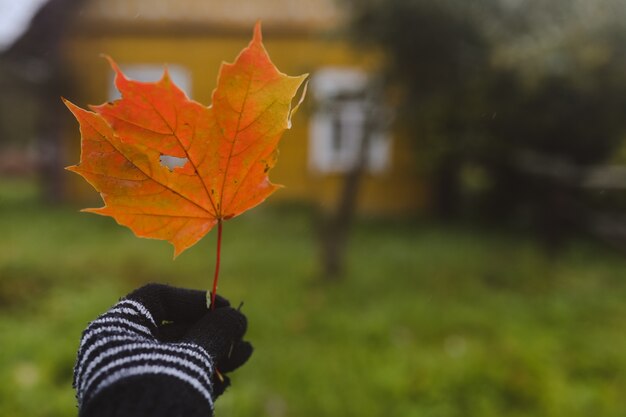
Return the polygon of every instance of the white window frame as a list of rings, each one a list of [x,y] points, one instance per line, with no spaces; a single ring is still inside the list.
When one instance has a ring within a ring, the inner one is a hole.
[[[358,162],[361,145],[366,133],[369,134],[366,158],[366,170],[372,174],[381,174],[389,168],[391,148],[390,136],[382,123],[373,123],[367,118],[372,116],[372,106],[376,104],[367,96],[369,81],[367,74],[360,69],[348,68],[326,68],[317,72],[313,77],[311,84],[316,107],[309,124],[309,167],[312,172],[323,174],[344,173],[353,169]],[[373,131],[366,131],[374,126]]]
[[[149,64],[144,63],[140,64],[124,64],[118,65],[127,78],[137,81],[146,82],[155,82],[161,79],[166,68],[167,68],[170,78],[188,97],[191,97],[192,81],[191,72],[185,66],[178,64],[168,64],[167,66],[155,64]],[[111,72],[108,87],[108,100],[111,101],[122,98],[114,83],[115,73]]]

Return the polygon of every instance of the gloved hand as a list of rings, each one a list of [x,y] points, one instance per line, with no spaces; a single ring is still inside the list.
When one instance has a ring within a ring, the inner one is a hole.
[[[253,350],[248,342],[242,341],[247,325],[245,316],[230,306],[227,300],[217,296],[215,310],[207,310],[205,292],[177,288],[159,284],[149,284],[131,293],[90,324],[83,333],[74,370],[74,384],[81,416],[206,416],[212,414],[214,401],[230,385],[230,380],[224,373],[233,371],[247,361]]]

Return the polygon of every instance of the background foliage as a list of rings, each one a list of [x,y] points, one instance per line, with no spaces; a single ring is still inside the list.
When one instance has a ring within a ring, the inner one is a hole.
[[[626,144],[626,7],[623,2],[613,0],[575,1],[482,0],[469,2],[458,0],[349,0],[348,4],[353,18],[351,31],[355,42],[365,48],[377,48],[384,57],[382,75],[397,104],[398,118],[415,144],[418,162],[429,177],[434,199],[433,213],[446,218],[474,218],[485,222],[512,225],[532,230],[551,247],[580,231],[594,233],[593,224],[598,210],[605,210],[596,195],[607,191],[583,187],[588,171],[596,167],[617,162],[615,156]]]
[[[624,416],[626,409],[622,395],[626,387],[626,338],[624,333],[626,260],[622,256],[582,241],[570,242],[557,259],[547,257],[531,238],[469,229],[435,227],[427,224],[374,220],[358,222],[349,252],[349,276],[329,286],[316,280],[310,213],[298,207],[261,208],[225,226],[222,291],[236,303],[242,299],[250,321],[249,337],[257,349],[250,363],[234,374],[234,386],[218,403],[219,416],[477,416]],[[163,242],[137,239],[126,229],[114,226],[112,219],[79,214],[72,207],[43,208],[36,204],[30,185],[3,182],[0,188],[0,347],[0,416],[66,416],[76,413],[70,376],[80,335],[87,323],[129,291],[151,280],[202,289],[211,281],[206,259],[212,257],[214,242],[207,238],[172,263],[170,246]]]

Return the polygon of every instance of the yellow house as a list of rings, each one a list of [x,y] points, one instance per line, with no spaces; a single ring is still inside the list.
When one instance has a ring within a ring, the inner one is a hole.
[[[341,31],[345,16],[332,0],[88,0],[71,28],[64,50],[71,77],[76,81],[75,96],[67,97],[79,105],[96,104],[116,98],[112,71],[100,54],[105,53],[114,58],[130,78],[146,81],[158,80],[166,63],[174,81],[194,99],[208,106],[221,61],[232,61],[251,38],[254,23],[259,19],[263,22],[264,43],[278,69],[290,75],[311,73],[309,93],[301,111],[294,117],[292,129],[281,140],[279,161],[271,174],[272,181],[287,186],[274,194],[270,201],[309,201],[331,209],[340,192],[345,172],[353,165],[366,129],[372,129],[367,119],[371,116],[363,98],[367,91],[368,71],[375,69],[376,59],[351,48],[347,42],[336,35]],[[425,205],[424,188],[415,171],[415,161],[408,143],[397,138],[381,123],[368,142],[366,172],[357,204],[362,212],[386,214],[411,213]],[[71,177],[70,190],[76,196],[95,195],[81,180]],[[70,161],[78,160],[78,130],[74,129],[69,137]]]

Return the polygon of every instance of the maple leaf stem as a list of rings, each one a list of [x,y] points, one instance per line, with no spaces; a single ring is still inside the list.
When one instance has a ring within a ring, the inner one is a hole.
[[[217,240],[216,259],[216,263],[212,289],[211,296],[211,301],[210,306],[211,310],[215,310],[215,299],[217,290],[217,286],[219,277],[220,262],[221,256],[221,248],[222,234],[223,224],[222,219],[218,219],[218,225],[217,223],[218,229]]]

